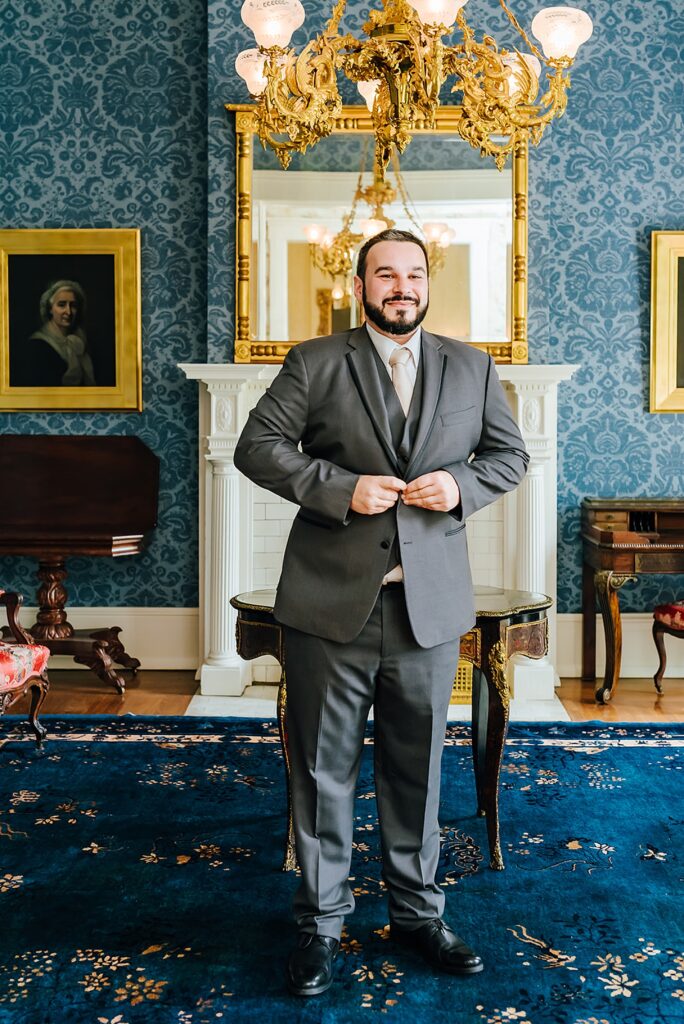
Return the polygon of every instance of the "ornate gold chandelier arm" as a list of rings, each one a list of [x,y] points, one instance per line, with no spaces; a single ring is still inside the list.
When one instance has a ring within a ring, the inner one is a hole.
[[[282,166],[288,168],[293,151],[303,152],[331,132],[334,118],[341,113],[342,101],[337,88],[336,74],[339,66],[338,54],[344,43],[339,34],[339,24],[345,9],[347,0],[337,0],[331,17],[321,35],[307,44],[298,56],[292,48],[286,50],[277,46],[266,49],[267,59],[264,72],[268,82],[257,111],[258,134],[263,146],[269,145],[275,152]],[[278,138],[279,134],[287,136],[289,141]]]
[[[332,13],[331,17],[322,34],[323,37],[332,37],[339,35],[339,25],[346,7],[347,0],[337,0]]]
[[[541,129],[553,119],[562,115],[567,107],[567,91],[571,83],[569,75],[563,75],[561,68],[556,68],[554,74],[548,73],[549,88],[536,106],[526,108],[526,112],[520,112],[514,108],[511,112],[511,121],[517,127],[531,129],[534,142],[534,129]],[[547,108],[541,112],[540,108]]]
[[[459,134],[484,155],[492,156],[501,170],[518,141],[529,137],[534,145],[540,141],[544,128],[552,119],[561,115],[566,108],[569,77],[562,72],[573,62],[569,59],[545,60],[517,21],[504,0],[499,1],[516,29],[534,52],[552,69],[547,75],[549,87],[540,101],[533,102],[539,86],[522,54],[517,49],[518,64],[514,71],[503,60],[509,56],[506,51],[499,52],[495,41],[486,35],[478,43],[461,10],[457,14],[457,23],[463,35],[463,43],[446,49],[444,67],[447,75],[453,74],[457,80],[451,92],[462,92],[464,116],[459,124]],[[513,81],[516,87],[515,94],[511,92]]]
[[[346,224],[335,236],[334,244],[327,250],[318,245],[311,245],[311,253],[314,265],[320,270],[334,279],[339,276],[346,277],[350,274],[352,268],[354,250],[363,240],[363,235],[352,231]]]
[[[463,38],[463,44],[458,44],[451,48],[450,52],[455,55],[461,52],[467,57],[471,57],[473,45],[475,44],[475,36],[474,31],[470,29],[463,12],[463,7],[457,11],[456,23],[461,31]]]

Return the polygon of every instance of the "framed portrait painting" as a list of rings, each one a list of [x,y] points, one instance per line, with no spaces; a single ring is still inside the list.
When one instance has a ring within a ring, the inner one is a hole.
[[[0,229],[0,410],[142,410],[140,301],[140,234],[138,229]]]
[[[650,412],[684,412],[684,231],[654,231],[652,235],[651,341]]]

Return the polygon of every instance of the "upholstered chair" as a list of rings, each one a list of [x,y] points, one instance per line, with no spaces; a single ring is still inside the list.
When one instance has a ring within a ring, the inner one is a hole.
[[[684,602],[657,606],[654,611],[653,636],[659,657],[659,666],[654,678],[654,684],[659,694],[663,692],[661,681],[666,667],[666,654],[664,638],[665,634],[684,638]]]
[[[49,689],[49,682],[46,668],[50,652],[46,647],[39,645],[18,623],[18,610],[22,602],[22,597],[16,593],[0,590],[0,606],[5,606],[11,635],[0,640],[0,715],[31,689],[29,720],[39,747],[48,731],[38,720],[38,714]]]

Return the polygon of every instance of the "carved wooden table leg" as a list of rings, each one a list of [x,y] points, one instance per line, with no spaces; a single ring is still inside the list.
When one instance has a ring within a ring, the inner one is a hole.
[[[611,570],[600,570],[595,575],[595,584],[604,627],[606,654],[606,663],[604,679],[595,688],[595,700],[602,705],[610,700],[614,689],[617,685],[620,673],[622,645],[622,635],[618,591],[625,583],[636,580],[635,576],[615,573]]]
[[[101,630],[94,630],[91,635],[94,639],[106,641],[107,652],[112,661],[126,669],[132,671],[133,675],[137,675],[137,670],[141,664],[139,660],[128,655],[119,637],[121,631],[121,627],[116,626]]]
[[[654,619],[652,630],[652,634],[659,657],[659,666],[654,676],[654,684],[659,695],[663,693],[662,681],[666,666],[667,658],[665,644],[665,634],[679,638],[684,638],[684,629],[679,628],[666,625],[661,621]]]
[[[119,637],[122,628],[116,626],[89,631],[85,629],[76,630],[67,620],[66,603],[68,595],[63,583],[68,573],[63,558],[40,559],[38,575],[42,582],[37,594],[39,607],[36,622],[29,628],[32,636],[50,648],[52,654],[71,655],[76,663],[85,665],[104,681],[113,684],[121,695],[125,692],[125,679],[113,667],[115,663],[136,674],[141,662],[127,653]]]
[[[39,560],[38,577],[42,581],[37,593],[39,609],[36,622],[31,628],[31,634],[39,640],[71,638],[74,631],[72,625],[68,622],[65,607],[68,594],[62,583],[67,574],[64,558]]]
[[[659,665],[654,677],[654,684],[658,694],[663,694],[662,680],[666,666],[666,651],[664,639],[664,635],[666,631],[663,623],[654,620],[652,628],[652,633],[654,641],[659,658]]]
[[[584,561],[582,573],[582,680],[594,682],[596,676],[596,594],[594,580],[594,568]]]
[[[482,673],[478,667],[473,667],[472,709],[472,735],[471,739],[477,799],[477,814],[481,817],[485,816],[483,801],[483,790],[486,765],[486,741],[488,726],[488,715],[489,705],[488,684]]]
[[[505,637],[499,629],[499,622],[484,626],[482,640],[482,668],[487,687],[487,722],[485,744],[485,764],[481,776],[479,804],[486,818],[490,857],[490,867],[495,870],[503,870],[504,866],[500,843],[498,805],[499,777],[509,718],[510,695],[506,678],[507,655]]]
[[[101,679],[105,682],[112,683],[121,695],[125,692],[125,680],[114,668],[114,664],[109,654],[107,641],[97,640],[93,643],[91,651],[73,656],[75,662],[86,665]]]
[[[31,697],[29,715],[29,722],[36,736],[37,744],[39,748],[47,734],[47,730],[43,724],[38,721],[38,715],[41,707],[47,695],[49,688],[49,680],[44,672],[40,677],[36,677],[33,681],[31,687]]]
[[[287,739],[286,712],[287,708],[287,689],[285,671],[282,667],[278,694],[277,713],[280,737],[285,769],[287,805],[287,830],[285,854],[283,865],[283,871],[296,870],[297,862],[295,846],[289,751]]]

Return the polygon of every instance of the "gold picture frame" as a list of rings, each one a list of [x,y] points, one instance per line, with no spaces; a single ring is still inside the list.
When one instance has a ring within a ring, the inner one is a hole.
[[[650,376],[650,413],[684,413],[684,231],[654,231],[651,236],[652,241]]]
[[[0,230],[0,411],[142,410],[141,326],[140,311],[140,230],[131,228],[104,229],[22,229]],[[72,312],[59,312],[59,303],[66,300]]]
[[[234,361],[238,363],[281,364],[288,352],[298,341],[271,341],[255,338],[252,320],[252,291],[255,285],[252,279],[252,222],[253,156],[254,146],[258,141],[255,108],[252,104],[225,104],[225,109],[235,115],[236,155],[236,177],[235,344]],[[511,313],[511,340],[505,343],[477,344],[477,348],[483,348],[500,364],[526,364],[528,360],[527,310],[528,300],[528,144],[522,140],[516,145],[512,160],[512,234],[510,291]],[[372,118],[366,106],[343,106],[342,115],[335,121],[333,133],[374,133]],[[437,108],[434,128],[411,127],[416,141],[420,136],[438,133],[453,134],[463,112],[457,105],[446,105]]]

